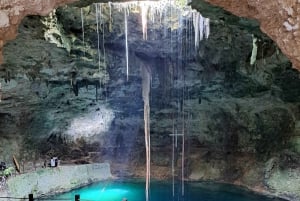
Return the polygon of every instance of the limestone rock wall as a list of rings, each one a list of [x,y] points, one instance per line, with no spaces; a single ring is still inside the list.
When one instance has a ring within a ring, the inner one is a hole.
[[[0,3],[0,64],[3,60],[2,55],[2,49],[4,44],[9,40],[15,39],[17,33],[18,27],[23,18],[28,15],[46,15],[55,8],[59,6],[68,3],[76,1],[74,0],[37,0],[39,1],[33,0],[2,0]]]
[[[257,19],[260,23],[261,29],[276,42],[284,54],[286,54],[293,64],[295,68],[300,69],[300,52],[299,48],[300,42],[299,20],[300,4],[298,0],[291,0],[287,1],[283,0],[270,1],[248,0],[237,1],[233,0],[228,1],[218,0],[205,0],[208,2],[221,7],[239,16]],[[56,7],[64,4],[76,1],[76,0],[34,1],[24,1],[18,0],[10,1],[6,0],[0,2],[0,16],[1,20],[0,27],[0,63],[2,63],[2,48],[6,41],[15,38],[19,23],[27,15],[44,15],[48,13]],[[197,6],[197,1],[192,1],[196,8]],[[201,12],[201,7],[199,9]]]
[[[282,51],[292,62],[295,68],[300,69],[300,2],[297,0],[277,0],[273,1],[263,0],[242,0],[238,1],[234,0],[205,0],[205,1],[217,6],[219,6],[225,9],[238,16],[256,19],[259,21],[261,30],[265,33],[276,42]],[[201,0],[194,0],[193,3],[197,8],[197,2],[201,2]],[[201,11],[201,6],[197,9]]]
[[[171,178],[172,142],[171,134],[175,130],[182,133],[184,122],[186,134],[185,177],[192,180],[210,180],[228,182],[247,186],[254,189],[272,191],[280,195],[299,196],[299,192],[292,188],[286,188],[278,182],[283,178],[286,184],[290,183],[299,189],[300,117],[300,85],[299,72],[292,68],[289,61],[277,48],[273,41],[261,33],[257,34],[263,45],[259,47],[255,65],[250,65],[249,58],[252,48],[252,32],[259,32],[258,26],[244,19],[238,18],[227,13],[222,16],[233,20],[229,23],[222,18],[211,20],[211,33],[209,39],[202,41],[195,52],[193,34],[182,34],[184,30],[193,30],[179,27],[176,22],[177,16],[173,17],[168,26],[163,28],[160,23],[148,21],[148,40],[143,40],[139,14],[131,13],[128,17],[129,79],[126,79],[125,40],[124,29],[124,13],[114,10],[110,20],[108,6],[103,8],[101,29],[99,33],[100,51],[97,50],[98,39],[94,5],[83,9],[85,24],[85,41],[83,42],[80,17],[81,11],[78,7],[65,6],[56,10],[55,15],[61,28],[59,34],[53,34],[58,41],[68,38],[69,49],[62,48],[44,39],[44,32],[50,28],[44,25],[45,18],[38,16],[25,17],[21,25],[16,40],[8,42],[4,49],[5,60],[2,65],[6,71],[0,71],[2,87],[2,101],[0,105],[0,158],[8,161],[13,153],[22,161],[34,161],[56,155],[66,163],[78,164],[110,161],[113,173],[123,177],[144,176],[145,155],[142,111],[143,105],[141,85],[140,66],[147,66],[151,71],[152,78],[151,91],[151,149],[153,177],[161,179]],[[176,176],[181,177],[181,140],[179,137],[175,156]],[[186,19],[186,24],[193,25]],[[105,62],[103,61],[105,47]]]

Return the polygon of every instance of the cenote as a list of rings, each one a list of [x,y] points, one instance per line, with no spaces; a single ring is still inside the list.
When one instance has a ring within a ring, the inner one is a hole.
[[[174,197],[173,194],[173,186],[171,182],[155,181],[151,183],[150,195],[149,200],[152,201],[260,201],[283,200],[278,198],[272,198],[256,194],[245,189],[229,184],[222,184],[210,182],[189,182],[185,183],[184,197],[182,195],[181,190],[182,186],[178,183],[174,185]],[[139,181],[102,181],[104,182],[97,183],[81,188],[73,190],[69,192],[54,196],[49,198],[49,200],[74,200],[75,195],[80,195],[80,199],[86,201],[121,201],[125,199],[129,201],[145,201],[145,182]]]
[[[207,181],[239,185],[251,190],[264,192],[268,195],[293,201],[300,201],[300,73],[300,26],[299,22],[300,0],[157,0],[153,1],[95,0],[0,0],[0,180],[0,197],[28,198],[30,194],[35,198],[60,192],[69,192],[52,198],[74,200],[75,194],[79,194],[81,201],[122,201],[123,197],[130,201],[267,201],[272,199],[234,186],[214,183],[199,183]],[[106,181],[113,178],[139,179],[142,181]],[[181,181],[194,181],[185,183],[183,198]],[[93,185],[79,189],[77,188],[93,183]],[[166,182],[175,180],[174,191],[172,183]]]

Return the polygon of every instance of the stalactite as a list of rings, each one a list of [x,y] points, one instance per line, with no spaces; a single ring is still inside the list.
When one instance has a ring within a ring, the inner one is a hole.
[[[112,3],[110,2],[108,2],[109,8],[109,32],[112,32],[113,28],[112,30],[112,22],[113,24],[112,18],[113,20],[112,15]]]
[[[198,48],[199,40],[199,31],[198,33],[199,27],[199,14],[198,12],[193,12],[192,14],[193,18],[194,34],[195,35],[194,38],[195,36],[194,42],[196,50]]]
[[[132,10],[137,11],[139,10],[141,15],[143,39],[146,40],[148,39],[147,27],[149,17],[152,21],[152,23],[163,23],[164,27],[164,37],[168,37],[168,30],[170,30],[170,42],[171,54],[173,54],[173,45],[174,39],[176,40],[175,34],[177,25],[177,23],[182,25],[182,21],[186,21],[188,19],[194,23],[190,23],[190,27],[187,28],[189,33],[192,33],[192,24],[194,25],[194,37],[195,49],[197,50],[199,45],[199,41],[204,38],[208,38],[210,30],[209,27],[209,19],[202,17],[200,13],[199,13],[194,10],[192,10],[190,6],[186,6],[183,8],[175,4],[173,0],[164,0],[156,2],[144,1],[140,2],[138,1],[134,1],[123,3],[109,3],[109,26],[111,26],[112,20],[111,14],[113,9],[117,9],[119,12],[124,11],[124,30],[125,34],[126,68],[126,76],[128,82],[129,76],[129,54],[128,45],[129,47],[128,38],[128,18],[129,14]],[[105,60],[104,34],[103,32],[102,47]],[[179,21],[177,22],[174,17],[175,15],[179,15],[178,19]],[[104,30],[104,23],[100,23],[103,27],[102,29]],[[188,34],[189,37],[192,38],[192,34]],[[109,27],[110,32],[111,31],[112,27]],[[183,31],[181,30],[180,34],[182,35]],[[184,56],[181,53],[180,57]],[[162,17],[164,18],[162,21]]]
[[[198,31],[200,36],[199,39],[200,41],[203,40],[204,30],[204,18],[200,15],[202,14],[197,15],[199,16],[199,31]]]
[[[101,3],[95,3],[95,11],[97,30],[97,42],[98,62],[98,67],[99,75],[101,75],[101,71],[105,72],[104,73],[103,77],[100,77],[99,79],[99,83],[104,83],[103,84],[105,89],[103,90],[107,92],[107,88],[106,84],[108,79],[107,74],[106,58],[105,41],[105,20],[103,17],[103,12],[104,8],[103,8],[105,4]],[[112,5],[111,1],[110,3],[108,3],[110,11],[110,17],[109,22],[111,22],[112,18],[111,13]],[[102,42],[100,46],[100,43],[100,30],[102,30]],[[101,67],[101,62],[104,66],[104,68],[102,70]],[[105,97],[105,101],[107,102],[107,94]],[[99,90],[102,85],[100,84],[99,88]],[[102,54],[101,52],[102,49]]]
[[[210,34],[210,19],[209,18],[205,18],[204,23],[204,28],[205,26],[204,30],[205,34],[205,37],[207,40]]]
[[[95,4],[96,16],[97,33],[97,45],[98,61],[98,69],[100,73],[101,54],[100,51],[100,42],[99,27],[99,4]]]
[[[101,17],[103,16],[102,13],[103,4],[101,3],[99,3],[99,7],[100,21],[100,26],[102,26],[102,45],[103,57],[103,61],[105,69],[106,71],[106,58],[105,43],[105,23],[103,18]]]
[[[210,26],[209,22],[210,22],[208,18],[204,18],[199,12],[195,11],[193,11],[192,14],[193,24],[194,28],[195,40],[194,39],[195,44],[195,48],[198,49],[199,45],[199,42],[204,39],[202,38],[205,36],[206,40],[209,36],[210,32]]]
[[[141,3],[140,5],[141,9],[142,25],[143,39],[146,40],[147,40],[147,17],[148,13],[149,5],[145,3]]]
[[[127,19],[128,21],[127,17],[128,13],[127,15],[128,12],[126,7],[124,10],[124,14],[125,26],[124,25],[125,31],[125,40],[126,56],[126,68],[127,82],[129,78],[129,60],[128,56],[129,58],[128,53],[128,23]]]
[[[85,58],[85,35],[84,31],[85,33],[84,26],[84,19],[83,8],[81,8],[81,19],[82,33],[83,48],[83,53]]]
[[[257,39],[253,34],[252,37],[252,43],[253,47],[252,49],[250,61],[250,65],[254,65],[256,61],[257,53]]]
[[[149,68],[143,65],[141,70],[142,76],[142,94],[144,102],[144,126],[145,138],[146,158],[146,188],[145,186],[146,201],[150,200],[149,199],[150,178],[150,106],[149,102],[150,86],[151,73]]]

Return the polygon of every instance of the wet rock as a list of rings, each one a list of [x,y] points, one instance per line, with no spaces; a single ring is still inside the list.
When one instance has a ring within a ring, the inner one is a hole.
[[[262,111],[255,113],[256,119],[256,133],[258,134],[257,138],[256,149],[258,153],[266,153],[275,152],[281,150],[286,144],[294,128],[295,124],[292,116],[288,110],[282,108],[278,108],[274,108],[266,109]]]
[[[41,17],[30,17],[25,19],[20,29],[18,38],[5,46],[5,62],[3,66],[10,71],[0,71],[3,99],[0,106],[1,157],[8,160],[13,152],[19,155],[22,160],[54,155],[60,157],[64,163],[88,163],[108,161],[114,165],[114,172],[121,176],[143,176],[145,160],[142,89],[140,71],[140,66],[146,66],[151,69],[152,77],[150,101],[151,117],[151,164],[154,168],[153,177],[171,178],[170,167],[172,163],[172,142],[177,140],[174,163],[176,171],[176,177],[180,175],[182,155],[182,136],[178,135],[176,140],[170,134],[185,134],[185,177],[194,180],[212,180],[238,183],[252,187],[262,186],[267,189],[289,194],[297,194],[294,188],[285,188],[275,179],[280,177],[298,187],[298,157],[296,138],[299,134],[298,124],[300,117],[300,111],[297,107],[299,75],[290,69],[290,62],[279,52],[273,52],[274,43],[263,34],[258,34],[266,46],[260,49],[263,54],[252,67],[249,63],[249,55],[252,49],[252,23],[226,14],[230,20],[229,24],[221,20],[211,20],[212,31],[209,39],[202,41],[197,52],[191,51],[195,48],[191,37],[187,45],[190,51],[186,50],[186,57],[180,57],[178,40],[170,40],[171,32],[175,38],[178,29],[165,29],[169,33],[164,36],[164,30],[158,24],[149,22],[149,41],[142,40],[140,27],[136,24],[139,20],[140,15],[132,14],[129,18],[129,55],[130,67],[128,81],[126,75],[126,67],[123,19],[124,13],[115,13],[111,32],[109,32],[108,12],[103,15],[104,29],[100,31],[100,43],[104,42],[105,52],[105,62],[103,46],[100,50],[101,62],[98,58],[97,39],[94,6],[85,9],[85,46],[81,34],[80,7],[66,7],[58,9],[57,14],[58,23],[63,29],[58,36],[68,38],[70,42],[70,51],[51,43],[43,38],[45,26],[41,22]],[[275,157],[277,162],[270,165],[264,163]],[[286,176],[284,171],[291,173],[294,178]],[[286,166],[293,170],[283,170]]]
[[[276,79],[275,83],[280,86],[280,87],[282,90],[281,95],[280,95],[283,100],[287,102],[299,102],[300,100],[300,90],[298,90],[299,86],[300,86],[299,73],[296,71],[292,69],[287,69],[286,71],[282,71],[275,74],[276,78]]]

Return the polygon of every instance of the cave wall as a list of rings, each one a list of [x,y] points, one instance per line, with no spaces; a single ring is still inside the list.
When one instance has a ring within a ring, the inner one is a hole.
[[[300,51],[298,47],[300,45],[299,32],[299,22],[300,2],[296,0],[282,0],[270,1],[248,0],[237,1],[233,0],[226,1],[222,0],[206,0],[202,1],[197,0],[192,2],[192,5],[196,8],[201,11],[202,6],[206,7],[207,5],[203,4],[203,2],[207,2],[211,4],[216,6],[221,7],[237,16],[255,19],[260,23],[260,27],[262,31],[275,41],[283,53],[290,59],[293,64],[294,68],[299,69],[300,63]]]
[[[283,53],[290,59],[293,64],[293,67],[299,69],[300,57],[299,59],[300,52],[298,47],[300,43],[299,36],[299,17],[298,15],[300,7],[300,3],[296,0],[291,0],[287,1],[283,0],[269,1],[255,1],[245,0],[237,2],[233,0],[229,1],[217,0],[211,0],[201,1],[192,1],[192,5],[199,10],[203,9],[203,3],[208,2],[212,4],[223,8],[238,16],[256,19],[259,21],[261,30],[276,42]],[[75,0],[40,1],[42,2],[30,1],[25,3],[20,0],[15,0],[13,1],[0,1],[0,8],[1,12],[0,15],[1,19],[0,30],[0,52],[2,52],[2,48],[6,41],[15,38],[20,21],[27,15],[44,15],[48,13],[56,7],[68,3],[75,2]],[[80,1],[74,5],[81,6],[85,6],[94,2],[94,0],[90,1]],[[2,63],[2,54],[0,54],[0,63]]]
[[[5,0],[0,2],[0,17],[1,21],[0,26],[0,64],[3,60],[2,55],[2,49],[7,40],[11,40],[16,38],[18,27],[23,18],[28,15],[46,15],[55,8],[59,6],[63,5],[67,3],[74,2],[74,0],[59,0],[49,1],[51,0],[44,1],[42,0],[38,1],[32,0],[28,1],[14,0],[11,1]]]
[[[186,134],[186,178],[193,180],[211,180],[241,184],[260,191],[274,191],[276,195],[296,198],[300,195],[298,191],[299,177],[299,128],[300,111],[299,72],[292,68],[290,62],[278,49],[272,40],[259,31],[257,24],[243,19],[241,23],[235,23],[237,18],[227,13],[224,18],[211,20],[211,33],[210,38],[201,42],[198,50],[194,51],[193,34],[188,34],[188,28],[180,29],[176,21],[177,16],[172,18],[173,23],[164,28],[158,23],[150,21],[148,25],[148,41],[142,39],[140,15],[131,13],[128,20],[130,73],[128,82],[126,76],[124,21],[124,13],[115,11],[111,21],[107,7],[103,8],[104,12],[100,29],[100,66],[98,58],[95,6],[83,7],[85,27],[85,39],[83,43],[80,8],[69,6],[60,8],[46,17],[32,16],[26,17],[20,26],[18,38],[5,44],[3,70],[1,74],[2,92],[0,132],[5,140],[1,141],[1,157],[8,162],[13,153],[23,161],[37,162],[54,155],[59,157],[66,163],[88,163],[110,161],[113,173],[125,177],[144,176],[144,165],[145,161],[140,66],[147,66],[152,71],[151,100],[151,120],[152,164],[153,176],[159,178],[170,178],[172,139],[169,135],[176,129],[178,133],[182,132],[184,115]],[[252,49],[252,35],[254,31],[258,35],[261,45],[258,50],[256,65],[250,65],[249,60]],[[178,147],[176,151],[176,176],[180,176],[180,155],[182,150]],[[30,168],[30,164],[25,164],[25,168]],[[291,181],[294,185],[285,185]],[[228,18],[233,20],[227,24]]]

